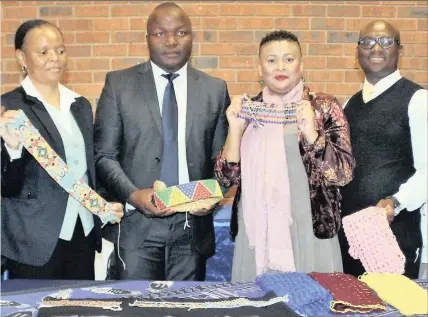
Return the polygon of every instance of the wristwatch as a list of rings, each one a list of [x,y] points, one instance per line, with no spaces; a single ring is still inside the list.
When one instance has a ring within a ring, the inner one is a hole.
[[[388,199],[392,201],[393,202],[394,214],[396,215],[404,208],[400,205],[402,204],[398,201],[398,199],[393,196],[389,196],[384,199]]]

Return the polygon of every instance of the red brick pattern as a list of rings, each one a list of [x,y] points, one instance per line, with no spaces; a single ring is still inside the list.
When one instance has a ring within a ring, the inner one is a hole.
[[[304,74],[311,89],[335,94],[342,102],[360,88],[364,76],[355,60],[355,44],[360,28],[374,18],[379,17],[389,20],[401,29],[402,42],[406,49],[399,65],[405,76],[427,87],[428,83],[427,19],[428,13],[426,1],[269,1],[267,5],[262,1],[242,1],[218,2],[212,1],[186,1],[178,2],[191,16],[195,35],[192,62],[195,66],[215,76],[226,79],[231,95],[246,93],[255,94],[261,89],[257,67],[258,42],[263,35],[272,30],[282,28],[295,32],[301,41],[304,55]],[[59,26],[63,32],[69,56],[68,70],[64,78],[64,84],[89,98],[94,107],[103,87],[106,72],[131,66],[147,60],[148,52],[145,41],[147,16],[160,1],[1,1],[1,87],[3,93],[16,87],[21,77],[13,47],[14,33],[21,22],[33,18],[47,19]]]

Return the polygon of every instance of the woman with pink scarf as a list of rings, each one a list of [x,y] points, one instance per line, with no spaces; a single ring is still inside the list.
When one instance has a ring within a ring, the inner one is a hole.
[[[350,182],[355,162],[351,152],[348,125],[339,102],[332,96],[320,93],[312,93],[304,84],[302,78],[303,63],[300,45],[296,35],[286,31],[275,31],[265,36],[261,41],[259,51],[259,72],[265,84],[264,90],[251,100],[244,97],[235,98],[227,111],[229,133],[223,150],[218,156],[215,171],[218,181],[225,187],[239,185],[232,210],[231,233],[235,240],[232,274],[232,281],[254,281],[257,276],[268,271],[331,272],[342,272],[341,252],[336,234],[340,227],[340,196],[338,188]],[[281,119],[258,121],[256,115],[247,119],[242,107],[263,106],[267,104],[274,104],[289,110],[288,115]]]

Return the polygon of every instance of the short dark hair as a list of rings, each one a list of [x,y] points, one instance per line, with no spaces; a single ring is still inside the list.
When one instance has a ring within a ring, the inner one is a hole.
[[[259,47],[259,54],[260,54],[262,46],[266,45],[268,43],[275,41],[281,41],[296,42],[299,47],[300,53],[301,51],[301,47],[298,38],[294,33],[284,30],[277,30],[279,31],[274,31],[267,34],[261,39]]]
[[[20,49],[22,50],[24,43],[25,38],[28,32],[33,29],[36,28],[40,27],[44,25],[49,25],[55,27],[61,34],[62,36],[62,33],[57,26],[48,21],[40,19],[32,19],[34,20],[30,20],[26,21],[19,26],[15,34],[15,49]]]

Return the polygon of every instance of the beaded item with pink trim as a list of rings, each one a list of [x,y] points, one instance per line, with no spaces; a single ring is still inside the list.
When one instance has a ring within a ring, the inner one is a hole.
[[[283,124],[281,125],[297,123],[296,113],[297,105],[296,103],[286,104],[281,104],[267,103],[256,101],[252,101],[250,97],[246,94],[244,94],[241,99],[242,103],[241,112],[236,116],[243,119],[249,122],[253,123],[257,126],[262,126],[265,124]]]
[[[392,273],[403,274],[405,266],[405,258],[390,227],[383,209],[375,207],[370,207],[348,216],[344,217],[342,221],[345,234],[349,244],[349,254],[355,259],[360,259],[366,271],[372,273]]]

